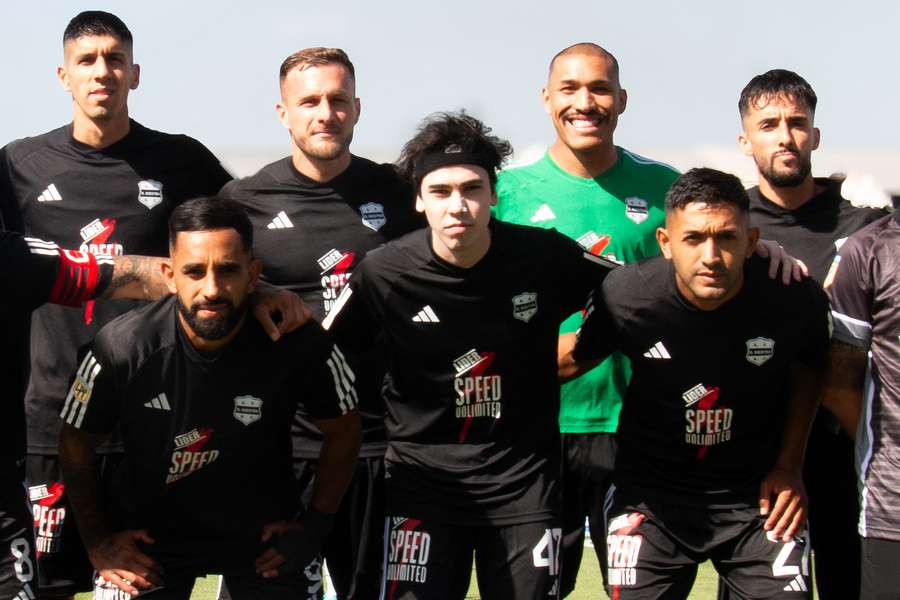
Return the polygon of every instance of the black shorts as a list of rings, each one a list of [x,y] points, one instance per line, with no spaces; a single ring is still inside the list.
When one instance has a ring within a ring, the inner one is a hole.
[[[677,507],[654,501],[629,501],[614,491],[608,526],[608,591],[611,597],[627,600],[687,598],[693,585],[699,563],[710,559],[726,585],[737,598],[796,599],[811,598],[809,570],[809,543],[805,533],[785,543],[766,532],[757,508],[748,506],[740,509],[712,509],[704,507]]]
[[[5,599],[30,600],[36,597],[36,566],[32,528],[32,519],[27,507],[25,491],[21,482],[14,475],[9,477],[4,473],[0,478],[0,598]]]
[[[859,597],[868,600],[895,600],[900,597],[900,541],[872,538],[861,538],[861,581]]]
[[[34,534],[38,567],[38,587],[40,596],[70,596],[78,592],[91,590],[93,569],[85,552],[65,490],[60,470],[58,457],[54,455],[28,455],[26,459],[26,478],[33,517]],[[98,460],[101,481],[105,480],[121,460],[121,455],[99,455]]]
[[[297,575],[289,575],[265,579],[257,576],[224,576],[220,581],[227,585],[232,598],[236,600],[281,600],[285,599],[308,600],[320,600],[321,590],[311,593],[306,589],[308,577]],[[146,598],[154,600],[189,600],[195,583],[195,577],[185,579],[166,581],[165,586],[149,591],[144,591],[137,598]],[[132,596],[95,577],[94,583],[93,600],[130,600]]]
[[[591,541],[605,582],[606,574],[606,526],[603,503],[611,485],[616,451],[616,442],[613,433],[589,433],[585,434],[562,434],[563,453],[562,497],[563,505],[563,529],[560,584],[560,596],[564,597],[574,590],[585,543],[585,517],[589,524]]]
[[[474,554],[480,597],[484,600],[545,600],[558,598],[559,554],[561,531],[558,520],[503,526],[472,526],[431,523],[413,518],[392,516],[385,519],[385,574],[380,598],[384,600],[463,600],[469,587]]]

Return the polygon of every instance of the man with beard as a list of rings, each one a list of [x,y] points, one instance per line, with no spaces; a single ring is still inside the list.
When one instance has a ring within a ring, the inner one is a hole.
[[[138,88],[141,70],[134,60],[134,40],[128,27],[115,15],[100,11],[86,11],[74,16],[63,33],[63,63],[57,70],[58,81],[71,97],[72,123],[49,132],[10,143],[0,151],[0,205],[7,228],[83,251],[113,255],[132,254],[163,256],[167,253],[166,221],[173,208],[187,199],[216,193],[230,177],[206,147],[190,137],[153,131],[130,118],[128,102],[130,92]],[[94,337],[101,326],[135,306],[132,302],[117,301],[78,307],[43,306],[33,314],[31,330],[31,367],[25,402],[28,432],[26,472],[34,507],[49,515],[45,523],[35,523],[39,549],[40,598],[72,595],[76,591],[89,589],[91,570],[72,520],[66,520],[67,498],[56,455],[60,427],[59,414],[80,347]],[[114,463],[122,444],[115,438],[100,450],[104,462]]]
[[[794,72],[777,68],[755,77],[743,88],[739,102],[742,127],[738,142],[744,153],[755,160],[760,183],[748,191],[751,203],[751,217],[763,236],[781,243],[788,253],[805,262],[812,278],[820,284],[825,283],[829,268],[838,250],[849,235],[883,215],[883,211],[855,207],[841,197],[839,182],[823,178],[814,178],[811,173],[811,153],[819,146],[820,132],[814,125],[817,97],[808,82]],[[858,508],[853,462],[853,443],[831,414],[823,410],[817,416],[810,439],[804,476],[810,500],[810,534],[815,556],[815,576],[819,594],[822,600],[852,598],[857,592],[859,581],[859,543],[854,524]]]
[[[283,337],[276,345],[246,313],[247,295],[255,289],[261,264],[252,257],[252,227],[240,205],[213,198],[190,201],[174,210],[169,224],[171,261],[162,268],[173,296],[120,317],[102,329],[83,356],[61,415],[65,421],[60,442],[60,458],[84,544],[98,575],[96,597],[151,593],[156,598],[188,599],[196,577],[211,573],[223,573],[235,598],[309,597],[304,570],[314,563],[353,471],[360,435],[353,376],[339,351],[314,321]],[[320,466],[309,507],[300,522],[294,520],[295,482],[291,471],[290,424],[300,402],[325,438],[317,461]],[[95,462],[96,447],[116,426],[122,430],[126,453],[105,490],[101,490]]]
[[[306,48],[284,59],[279,74],[281,98],[275,108],[282,125],[290,131],[291,155],[262,168],[256,175],[228,184],[219,194],[243,204],[250,217],[256,237],[255,253],[265,266],[262,275],[266,281],[297,292],[321,322],[367,252],[424,224],[414,209],[411,189],[391,168],[351,154],[350,146],[361,106],[357,96],[354,66],[344,51],[336,48]],[[340,599],[370,600],[378,596],[382,550],[384,424],[380,393],[384,370],[383,353],[376,348],[362,355],[347,354],[348,362],[356,375],[363,429],[363,440],[355,477],[342,505],[335,529],[323,549],[329,572]],[[307,488],[311,485],[322,436],[302,413],[294,433],[295,470]]]

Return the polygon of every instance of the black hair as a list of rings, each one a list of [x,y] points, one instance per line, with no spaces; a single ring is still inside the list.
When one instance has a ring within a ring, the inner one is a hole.
[[[397,161],[397,167],[401,174],[414,183],[417,191],[425,175],[420,168],[424,159],[430,155],[443,152],[477,157],[475,164],[484,167],[488,174],[493,189],[497,179],[497,171],[512,153],[512,146],[508,141],[489,134],[492,130],[479,120],[461,111],[457,113],[446,112],[434,113],[422,121],[414,137],[405,144]]]
[[[114,14],[102,11],[83,11],[71,19],[63,34],[63,43],[83,37],[107,35],[115,37],[129,45],[133,44],[133,38],[131,32],[122,20]]]
[[[773,99],[778,98],[784,98],[805,104],[812,114],[816,112],[817,96],[808,82],[795,72],[783,69],[773,69],[751,79],[741,92],[738,107],[742,117],[749,113],[750,109],[763,106]]]
[[[249,218],[243,207],[238,203],[232,200],[214,197],[200,197],[184,203],[175,208],[169,219],[169,244],[174,247],[177,233],[184,232],[209,231],[227,229],[235,229],[241,237],[243,248],[251,253],[253,244],[253,229]]]
[[[672,185],[667,193],[665,203],[667,212],[685,208],[692,203],[701,203],[713,205],[720,204],[729,204],[735,206],[743,214],[749,214],[749,198],[744,187],[738,178],[730,174],[710,168],[694,168],[680,176]]]

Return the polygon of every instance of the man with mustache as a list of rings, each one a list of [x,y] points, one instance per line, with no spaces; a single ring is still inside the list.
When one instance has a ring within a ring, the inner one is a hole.
[[[122,316],[103,328],[83,355],[61,414],[65,422],[60,441],[60,459],[85,547],[98,576],[95,598],[114,590],[164,599],[188,599],[197,576],[222,572],[235,599],[317,597],[308,587],[306,570],[314,563],[354,469],[360,433],[352,371],[317,323],[311,322],[273,343],[256,321],[247,318],[248,295],[255,289],[261,265],[252,255],[252,226],[239,204],[207,197],[176,207],[169,224],[171,261],[161,267],[173,296]],[[325,438],[317,460],[320,466],[309,507],[299,522],[295,520],[297,490],[291,467],[290,426],[300,402]],[[115,427],[121,428],[126,452],[105,489],[100,486],[95,459],[97,446]]]
[[[280,121],[290,134],[291,155],[262,168],[256,175],[229,183],[220,194],[244,205],[255,228],[256,256],[263,262],[263,279],[298,293],[320,321],[325,318],[364,255],[381,244],[425,225],[414,209],[412,190],[394,171],[392,165],[381,165],[351,153],[352,136],[362,107],[357,95],[355,68],[345,52],[337,48],[307,48],[287,56],[279,69],[280,99],[275,108]],[[383,352],[376,348],[362,355],[348,354],[347,360],[356,374],[363,429],[363,441],[353,483],[342,505],[337,525],[323,549],[329,572],[339,599],[369,600],[378,597],[381,567],[383,526],[384,413],[380,393],[384,370]],[[301,414],[294,432],[295,468],[300,479],[311,486],[322,436],[305,416]]]
[[[498,203],[495,214],[499,219],[519,224],[553,228],[579,242],[587,251],[628,264],[659,253],[654,231],[664,223],[664,195],[679,173],[668,166],[639,156],[614,144],[613,137],[618,121],[627,104],[627,92],[620,84],[618,60],[608,51],[592,43],[578,43],[561,51],[551,60],[547,84],[542,91],[543,103],[557,133],[556,140],[542,159],[532,165],[501,171],[497,187]],[[591,539],[604,574],[606,540],[603,501],[611,480],[618,415],[630,372],[627,359],[617,352],[590,373],[563,386],[559,421],[564,447],[564,511],[561,597],[573,591],[583,551],[585,516],[589,518]],[[573,332],[581,323],[579,313],[564,321],[560,332]]]
[[[751,204],[751,217],[763,236],[781,243],[787,252],[805,262],[813,279],[823,285],[836,254],[848,236],[883,215],[883,211],[856,207],[842,197],[839,182],[823,178],[813,178],[811,171],[811,154],[819,146],[820,132],[814,124],[817,96],[807,81],[793,71],[774,69],[752,78],[742,91],[738,105],[743,127],[738,139],[741,150],[755,161],[760,182],[748,191]],[[810,500],[810,535],[815,555],[815,577],[819,595],[823,600],[853,598],[859,588],[859,542],[854,523],[859,509],[853,463],[853,441],[828,411],[820,410],[810,437],[804,476]]]
[[[166,134],[147,128],[129,117],[128,94],[139,86],[141,68],[134,62],[133,37],[126,25],[114,14],[88,10],[73,17],[63,33],[63,63],[56,71],[62,87],[71,95],[72,123],[47,133],[12,142],[0,151],[0,207],[7,228],[58,243],[62,247],[111,255],[134,254],[163,256],[167,254],[166,222],[173,208],[187,199],[215,193],[230,177],[206,147],[187,136]],[[47,517],[35,523],[40,565],[40,597],[72,596],[76,591],[90,589],[91,570],[71,519],[66,519],[67,500],[56,457],[60,426],[59,414],[76,360],[78,348],[92,339],[101,326],[135,306],[133,302],[121,301],[75,307],[43,306],[33,313],[31,332],[31,369],[25,400],[28,431],[27,478],[35,511]],[[99,451],[104,461],[113,462],[123,446],[115,437]]]
[[[673,184],[667,195],[665,227],[656,232],[663,256],[621,267],[609,275],[591,298],[573,351],[571,334],[561,341],[560,377],[574,377],[617,349],[630,359],[633,371],[621,413],[608,534],[608,594],[621,599],[688,598],[700,562],[710,559],[736,598],[810,598],[809,547],[804,535],[806,502],[801,473],[808,431],[817,407],[830,331],[828,302],[821,288],[809,279],[787,286],[768,278],[766,264],[752,254],[760,232],[750,224],[749,199],[738,178],[712,169],[691,169]]]

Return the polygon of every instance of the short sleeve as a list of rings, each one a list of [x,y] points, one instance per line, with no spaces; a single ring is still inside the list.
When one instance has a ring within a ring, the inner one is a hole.
[[[614,277],[605,280],[604,284],[590,293],[585,310],[584,320],[577,333],[577,341],[572,355],[578,360],[597,360],[602,359],[620,349],[622,339],[621,328],[608,302],[608,286],[614,282]]]
[[[116,380],[116,373],[108,353],[104,349],[101,333],[93,344],[86,346],[79,354],[78,367],[66,398],[60,415],[64,422],[78,429],[89,433],[106,434],[112,431],[120,418],[121,406],[121,395]]]
[[[302,381],[294,388],[302,390],[302,401],[306,413],[313,418],[324,419],[336,418],[356,409],[358,405],[358,399],[355,387],[356,383],[356,376],[348,364],[342,351],[321,328],[317,323],[312,322],[305,326],[312,328],[302,344],[308,349],[314,349],[313,358],[305,361],[302,367]]]
[[[563,314],[567,316],[584,308],[589,294],[594,290],[600,287],[610,272],[618,266],[615,262],[605,258],[586,251],[576,242],[552,229],[551,233],[556,257],[554,261],[555,271],[558,275],[557,289],[566,291],[562,301]]]
[[[354,353],[361,353],[373,347],[377,342],[380,333],[382,320],[375,317],[376,310],[371,300],[373,292],[368,274],[370,264],[365,258],[359,265],[341,292],[322,324],[331,335],[336,344]]]
[[[832,274],[829,278],[827,291],[830,297],[835,339],[857,347],[868,348],[872,332],[872,313],[873,291],[871,274],[866,246],[858,238],[852,237],[842,246],[840,253],[836,256]]]

